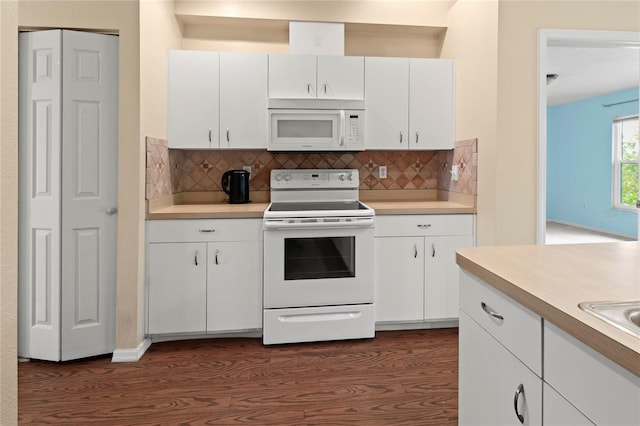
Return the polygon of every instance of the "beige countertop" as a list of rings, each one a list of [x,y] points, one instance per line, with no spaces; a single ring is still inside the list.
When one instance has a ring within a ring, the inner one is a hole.
[[[461,248],[457,252],[457,261],[459,265],[558,327],[640,377],[640,339],[580,309],[577,305],[582,302],[617,301],[640,300],[640,242],[612,243]]]
[[[203,219],[226,218],[262,218],[263,214],[269,203],[269,191],[257,191],[252,193],[252,202],[245,204],[229,204],[222,192],[181,193],[147,201],[147,219]],[[375,210],[376,215],[415,214],[447,214],[476,213],[475,196],[449,193],[435,190],[413,190],[409,191],[383,190],[379,191],[361,191],[360,199]]]

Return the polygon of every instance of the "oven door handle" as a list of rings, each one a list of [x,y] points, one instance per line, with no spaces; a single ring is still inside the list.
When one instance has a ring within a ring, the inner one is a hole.
[[[366,217],[362,218],[352,218],[350,222],[342,221],[333,221],[329,218],[316,221],[302,222],[291,222],[287,219],[265,219],[263,225],[265,230],[288,229],[339,229],[360,228],[373,227],[375,223],[375,219],[371,217]]]

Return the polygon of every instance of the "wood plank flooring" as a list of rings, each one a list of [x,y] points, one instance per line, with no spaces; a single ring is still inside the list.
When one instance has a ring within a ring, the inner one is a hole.
[[[259,339],[213,339],[155,343],[138,363],[111,363],[110,356],[63,363],[36,361],[18,364],[18,407],[20,424],[98,424],[121,425],[173,424],[214,425],[250,424],[260,425],[457,425],[458,329],[442,329],[378,332],[375,339],[270,346],[264,347]]]

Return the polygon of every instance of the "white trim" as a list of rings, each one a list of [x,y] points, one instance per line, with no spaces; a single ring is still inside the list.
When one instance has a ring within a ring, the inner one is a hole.
[[[112,362],[136,362],[143,356],[146,351],[151,345],[151,338],[145,338],[136,348],[128,349],[118,349],[114,350],[112,357]]]
[[[537,194],[537,211],[536,240],[537,244],[545,244],[546,216],[546,171],[547,137],[546,131],[547,123],[547,92],[546,88],[547,46],[552,45],[585,46],[608,44],[616,45],[625,44],[637,45],[640,41],[640,32],[618,31],[576,30],[546,29],[540,29],[538,33],[538,151],[537,165],[538,169],[537,178],[538,189]]]

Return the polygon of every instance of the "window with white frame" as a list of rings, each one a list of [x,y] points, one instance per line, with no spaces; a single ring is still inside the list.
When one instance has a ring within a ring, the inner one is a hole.
[[[613,202],[614,208],[625,209],[635,209],[638,198],[638,190],[640,146],[639,137],[640,132],[638,115],[632,116],[620,117],[613,119]]]

